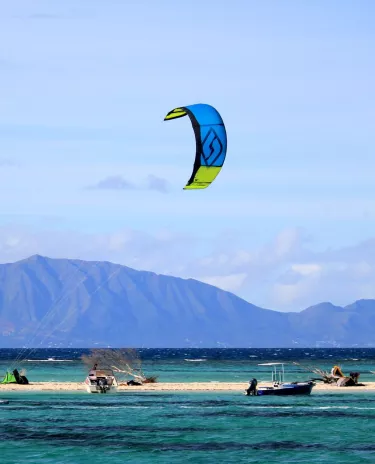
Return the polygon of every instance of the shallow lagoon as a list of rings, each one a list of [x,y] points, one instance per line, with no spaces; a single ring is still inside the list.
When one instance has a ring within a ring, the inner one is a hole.
[[[156,393],[122,392],[115,395],[89,395],[83,391],[78,393],[1,392],[0,398],[9,400],[9,405],[0,405],[0,455],[2,464],[35,463],[79,464],[97,462],[169,463],[173,461],[181,463],[266,463],[280,460],[285,463],[375,463],[375,392],[323,393],[316,392],[306,397],[245,397],[242,392],[176,393]],[[286,379],[301,380],[311,377],[309,373],[291,363],[295,361],[328,369],[334,364],[341,364],[344,371],[357,370],[361,372],[361,381],[375,381],[369,370],[375,370],[375,350],[362,349],[338,350],[144,350],[142,354],[145,372],[159,375],[159,381],[245,381],[254,376],[261,380],[270,380],[270,367],[257,365],[262,362],[286,361]],[[21,363],[18,367],[26,367],[31,381],[53,380],[82,381],[87,373],[79,359],[82,350],[38,350],[29,358],[35,360]],[[0,350],[0,370],[13,364],[9,350]],[[44,361],[52,356],[65,362]]]
[[[165,463],[173,461],[184,463],[238,462],[259,463],[274,462],[277,458],[288,463],[324,463],[375,462],[375,394],[315,394],[305,397],[247,397],[239,393],[120,393],[116,395],[91,395],[83,393],[4,393],[0,396],[9,400],[9,404],[0,406],[0,453],[2,464],[27,462],[32,463],[71,463],[108,462]]]

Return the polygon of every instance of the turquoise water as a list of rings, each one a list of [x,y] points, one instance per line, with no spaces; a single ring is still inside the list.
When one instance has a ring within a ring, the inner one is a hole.
[[[238,393],[221,393],[119,393],[113,396],[63,393],[19,393],[2,393],[1,397],[10,401],[8,405],[0,405],[0,455],[2,464],[35,463],[41,464],[119,463],[129,462],[142,463],[270,463],[280,460],[284,463],[375,463],[375,395],[367,393],[343,394],[313,394],[306,397],[248,397]]]
[[[85,392],[25,392],[20,385],[17,392],[0,392],[0,399],[8,399],[10,404],[0,404],[0,464],[20,464],[26,462],[33,464],[136,463],[253,463],[266,464],[278,461],[285,463],[320,463],[324,464],[351,463],[375,463],[375,392],[345,392],[338,389],[333,394],[313,392],[310,396],[282,398],[272,397],[246,397],[242,390],[237,392],[142,393],[129,390],[115,395],[90,395]],[[160,382],[227,381],[245,382],[254,376],[259,380],[270,380],[270,367],[257,365],[264,362],[285,362],[286,380],[306,380],[314,376],[292,362],[297,361],[305,367],[311,365],[328,370],[335,364],[340,364],[345,374],[355,370],[361,373],[360,382],[375,381],[375,353],[375,349],[319,350],[149,350],[142,353],[145,374],[157,374]],[[0,373],[8,367],[26,368],[29,381],[83,381],[88,372],[80,360],[81,350],[41,350],[32,353],[31,361],[14,362],[16,352],[0,349]],[[46,361],[53,356],[56,361]]]
[[[269,381],[271,377],[271,368],[267,366],[259,366],[253,361],[214,361],[192,362],[182,360],[170,361],[144,362],[143,366],[144,372],[148,375],[157,375],[160,382],[208,382],[212,381],[231,382],[246,382],[254,376],[260,381]],[[27,376],[31,382],[47,381],[83,381],[87,375],[87,370],[81,362],[41,362],[39,363],[23,363],[17,367],[26,370]],[[375,376],[369,372],[375,369],[375,361],[348,361],[340,363],[345,373],[357,370],[361,371],[360,381],[375,381]],[[316,376],[292,364],[285,364],[285,380],[305,380]],[[319,362],[318,367],[329,371],[334,363]],[[0,362],[0,373],[5,372],[7,365]],[[307,365],[303,361],[301,365]]]
[[[260,381],[269,381],[271,377],[269,366],[259,366],[258,363],[273,362],[285,362],[285,380],[306,380],[316,375],[306,371],[303,367],[314,366],[330,371],[334,364],[340,365],[345,373],[356,371],[361,372],[360,381],[375,381],[375,376],[370,372],[375,370],[375,349],[194,349],[159,349],[147,350],[140,350],[143,361],[142,368],[147,375],[157,375],[160,382],[195,382],[199,381],[246,382],[254,376]],[[30,381],[83,381],[87,374],[87,369],[80,360],[83,350],[72,349],[60,350],[35,350],[22,352],[22,360],[14,362],[19,351],[0,349],[0,374],[10,368],[26,369],[26,374]],[[52,356],[56,361],[47,361]],[[296,360],[301,366],[293,365]]]

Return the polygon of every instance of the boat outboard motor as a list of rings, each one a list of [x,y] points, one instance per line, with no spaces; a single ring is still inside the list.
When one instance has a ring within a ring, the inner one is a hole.
[[[108,389],[109,391],[109,386],[107,380],[105,378],[101,378],[98,380],[98,384],[101,393],[106,393]]]
[[[257,384],[257,379],[253,378],[250,382],[249,380],[249,386],[246,390],[246,395],[249,396],[251,395],[256,396],[257,394],[257,388],[256,390]]]

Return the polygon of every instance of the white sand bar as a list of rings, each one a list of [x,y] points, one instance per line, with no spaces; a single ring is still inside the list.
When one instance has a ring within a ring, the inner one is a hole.
[[[140,392],[163,391],[168,391],[172,392],[179,391],[204,391],[208,392],[213,391],[233,391],[242,392],[248,387],[248,383],[244,382],[203,382],[177,383],[160,382],[152,384],[146,384],[142,386],[133,386],[121,385],[118,389],[119,392]],[[32,391],[48,391],[52,392],[67,391],[86,391],[83,382],[32,382],[28,385],[8,384],[4,385],[0,384],[0,392],[11,391],[17,391],[21,392]],[[332,385],[317,382],[312,392],[331,392],[350,393],[364,391],[375,392],[375,382],[363,382],[366,386],[348,387],[339,387]],[[270,382],[259,382],[257,386],[271,386]]]

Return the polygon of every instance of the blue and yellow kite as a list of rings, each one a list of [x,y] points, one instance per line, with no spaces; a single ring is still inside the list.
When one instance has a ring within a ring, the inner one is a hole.
[[[189,106],[176,108],[168,113],[164,120],[168,120],[189,116],[194,130],[196,141],[196,155],[192,174],[184,189],[203,189],[208,187],[214,180],[220,171],[224,163],[227,149],[227,139],[225,127],[222,118],[216,109],[209,105],[205,104],[195,104]]]

